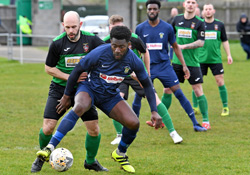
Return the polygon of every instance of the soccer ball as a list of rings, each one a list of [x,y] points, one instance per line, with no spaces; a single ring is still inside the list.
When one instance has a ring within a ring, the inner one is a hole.
[[[58,148],[56,149],[51,153],[49,161],[51,166],[52,166],[53,170],[54,168],[55,170],[60,172],[68,170],[73,164],[73,156],[72,154],[68,149],[64,148]]]

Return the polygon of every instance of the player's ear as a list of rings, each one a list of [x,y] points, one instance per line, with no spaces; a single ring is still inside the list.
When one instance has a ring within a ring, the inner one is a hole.
[[[80,25],[80,29],[83,23],[81,20]]]
[[[64,22],[61,23],[64,28]]]

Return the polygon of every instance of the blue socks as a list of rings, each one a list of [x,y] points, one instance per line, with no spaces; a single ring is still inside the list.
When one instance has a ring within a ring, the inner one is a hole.
[[[72,109],[70,112],[69,111],[62,120],[57,129],[57,130],[50,141],[49,144],[51,144],[55,147],[59,144],[62,139],[67,133],[68,132],[74,127],[76,123],[79,118]]]
[[[195,115],[193,111],[192,107],[190,103],[183,93],[181,89],[177,89],[174,93],[174,94],[179,101],[183,108],[186,112],[193,123],[194,126],[198,124],[197,119],[196,121]]]
[[[136,113],[136,114],[138,118],[140,114],[141,102],[142,97],[140,97],[136,92],[133,103],[132,104],[132,108],[135,113]]]
[[[127,128],[124,125],[122,132],[122,137],[120,142],[118,146],[119,151],[123,153],[126,153],[127,149],[129,146],[133,141],[136,137],[136,133],[138,132],[138,128],[137,130],[131,130]]]

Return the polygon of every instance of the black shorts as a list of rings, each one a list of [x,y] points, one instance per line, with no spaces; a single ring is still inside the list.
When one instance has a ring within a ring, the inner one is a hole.
[[[202,74],[200,67],[194,67],[188,66],[188,68],[190,72],[190,78],[188,80],[191,85],[200,84],[198,83],[203,83],[203,79]],[[184,83],[185,79],[184,78],[184,74],[182,65],[174,64],[173,63],[173,67],[179,80],[179,82]]]
[[[131,86],[134,91],[141,97],[145,97],[145,93],[143,88],[142,88],[138,82],[130,77],[126,77],[122,82],[118,88],[120,89],[120,92],[124,93],[124,99],[127,100],[128,98],[129,90],[129,86]]]
[[[64,93],[65,87],[55,83],[52,81],[50,85],[48,97],[44,112],[44,118],[49,119],[53,119],[58,120],[63,116],[66,111],[62,112],[64,113],[58,114],[56,111],[56,106],[57,106],[59,102],[57,101],[61,99]],[[80,118],[84,121],[98,120],[98,114],[94,105],[91,109],[84,113],[82,117]],[[72,97],[71,100],[71,106],[75,105],[74,104],[74,97]]]
[[[208,69],[209,67],[211,71],[214,76],[217,75],[224,74],[223,64],[221,63],[212,64],[208,64],[200,63],[200,65],[203,76],[206,75],[207,75],[208,71]]]

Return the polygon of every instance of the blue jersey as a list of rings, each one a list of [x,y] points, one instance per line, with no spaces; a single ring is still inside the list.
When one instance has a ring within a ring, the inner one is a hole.
[[[88,82],[90,89],[99,94],[103,97],[109,97],[114,95],[118,93],[117,89],[120,84],[123,80],[123,79],[129,75],[134,71],[136,73],[138,80],[145,80],[148,76],[147,72],[145,71],[143,63],[141,59],[134,54],[132,50],[128,49],[127,53],[124,56],[121,60],[116,60],[113,55],[112,49],[111,48],[111,44],[104,44],[90,52],[87,56],[80,60],[80,65],[83,70],[89,72],[88,78]]]
[[[168,53],[168,44],[169,42],[171,46],[176,40],[175,39],[174,31],[172,26],[166,22],[162,21],[161,19],[159,23],[157,26],[153,27],[147,22],[149,21],[145,21],[137,26],[136,29],[135,33],[139,36],[146,45],[148,50],[149,50],[150,56],[150,63],[152,64],[156,64],[160,63],[166,60],[168,64],[171,64]]]

